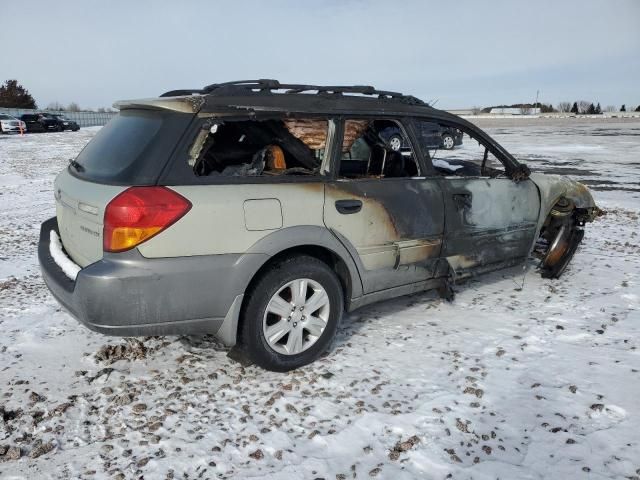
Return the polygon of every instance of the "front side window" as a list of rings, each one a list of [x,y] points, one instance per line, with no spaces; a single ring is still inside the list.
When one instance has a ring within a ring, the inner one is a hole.
[[[504,176],[505,172],[504,166],[485,144],[480,140],[472,136],[468,133],[454,126],[434,121],[419,120],[415,122],[416,136],[423,152],[427,152],[428,156],[425,160],[431,162],[436,172],[442,176],[485,177],[495,177]]]
[[[345,121],[339,173],[339,177],[355,179],[362,178],[388,178],[411,177],[419,175],[420,170],[414,152],[403,128],[400,123],[394,120],[380,119],[349,119]]]
[[[301,118],[231,121],[218,121],[213,119],[205,123],[190,151],[190,163],[197,176],[270,176],[293,175],[319,175],[324,160],[329,133],[329,121],[325,119]]]

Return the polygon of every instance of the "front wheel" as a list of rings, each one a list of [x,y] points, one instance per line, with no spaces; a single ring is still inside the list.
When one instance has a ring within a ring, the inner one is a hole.
[[[559,278],[564,272],[570,261],[573,257],[584,236],[584,230],[575,223],[571,217],[559,225],[552,237],[548,248],[540,264],[541,276],[544,278]]]
[[[340,281],[332,270],[323,262],[313,257],[305,256],[296,256],[284,260],[276,264],[264,274],[251,289],[244,308],[239,335],[240,345],[251,360],[259,366],[268,370],[284,372],[301,367],[314,361],[327,349],[334,337],[343,312],[344,300]]]

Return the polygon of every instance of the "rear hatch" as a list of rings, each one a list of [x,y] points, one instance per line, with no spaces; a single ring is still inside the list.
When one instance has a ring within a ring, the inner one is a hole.
[[[122,111],[100,130],[81,152],[72,164],[57,176],[54,187],[57,219],[62,243],[68,255],[80,266],[84,267],[101,259],[103,255],[103,225],[105,208],[114,197],[131,186],[155,185],[172,152],[193,118],[193,114],[157,109],[127,109]]]

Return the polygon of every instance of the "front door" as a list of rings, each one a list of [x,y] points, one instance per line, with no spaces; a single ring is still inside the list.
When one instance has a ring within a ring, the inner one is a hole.
[[[450,150],[428,146],[429,157],[435,170],[439,173],[444,200],[446,223],[442,256],[447,258],[457,275],[466,275],[477,269],[489,270],[510,263],[522,260],[527,256],[535,235],[540,205],[538,190],[534,183],[528,179],[517,182],[507,177],[505,165],[492,152],[486,140],[465,132],[462,138],[462,144]],[[449,127],[441,125],[442,130]]]
[[[517,182],[507,178],[457,178],[445,177],[442,181],[446,208],[447,224],[443,253],[458,275],[463,275],[475,268],[490,267],[504,262],[519,261],[527,256],[535,234],[539,208],[538,190],[531,180]]]
[[[436,264],[440,255],[444,228],[443,199],[438,179],[421,177],[421,169],[412,151],[395,152],[376,134],[394,123],[400,126],[395,120],[346,120],[342,154],[335,178],[326,185],[324,216],[325,223],[352,253],[359,266],[365,294],[426,280],[434,277]]]

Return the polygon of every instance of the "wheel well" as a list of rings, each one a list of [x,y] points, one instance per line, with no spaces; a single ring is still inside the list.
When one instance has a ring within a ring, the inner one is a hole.
[[[350,301],[352,289],[350,273],[346,264],[336,253],[324,247],[313,245],[301,245],[286,249],[275,255],[262,265],[254,275],[246,288],[245,292],[249,292],[265,272],[273,265],[286,258],[296,255],[306,255],[316,258],[329,266],[336,274],[340,282],[346,305]],[[244,312],[248,295],[245,294],[242,305],[241,312]],[[242,323],[241,317],[238,323],[238,334]]]

